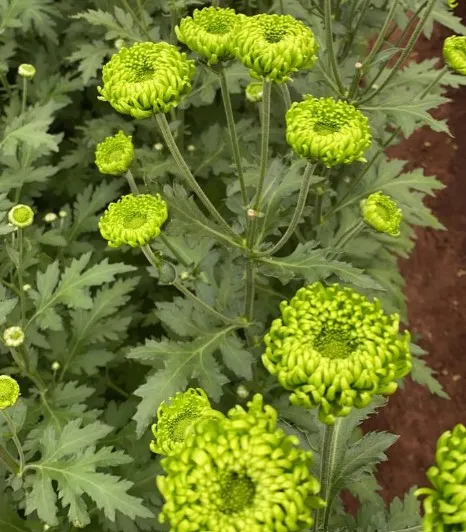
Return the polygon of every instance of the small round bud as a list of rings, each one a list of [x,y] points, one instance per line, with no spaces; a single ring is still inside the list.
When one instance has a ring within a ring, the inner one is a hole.
[[[257,212],[253,209],[251,208],[247,210],[247,214],[248,218],[253,219],[257,217]]]
[[[56,214],[51,212],[46,214],[43,219],[46,223],[52,223],[57,220],[57,216]]]
[[[351,178],[349,176],[345,176],[347,177],[344,177],[343,181],[347,184],[349,184],[351,182]]]
[[[15,404],[20,394],[20,389],[18,384],[16,380],[9,376],[5,375],[0,375],[0,410],[4,410],[9,407]]]
[[[23,287],[23,291],[26,292],[27,292],[32,288],[30,284],[24,284]]]
[[[190,279],[191,276],[189,272],[187,271],[182,271],[180,275],[180,279],[184,281]]]
[[[197,149],[196,148],[193,144],[189,144],[187,147],[187,149],[189,152],[193,152]]]
[[[34,66],[30,64],[21,64],[18,68],[18,74],[22,77],[26,79],[33,79],[36,73],[36,70]]]
[[[3,334],[3,338],[7,347],[17,347],[23,344],[25,336],[23,331],[21,327],[17,326],[13,326],[6,329]]]
[[[246,399],[250,394],[249,390],[242,384],[238,386],[236,392],[237,396],[241,399]]]
[[[158,151],[161,151],[163,149],[164,145],[162,143],[158,142],[154,144],[153,148]]]
[[[363,66],[363,63],[359,61],[358,60],[355,64],[355,68],[356,70],[360,70]]]
[[[253,103],[257,103],[262,101],[263,93],[263,83],[254,81],[248,84],[245,90],[246,98],[249,101]]]
[[[29,226],[33,223],[34,218],[34,214],[32,209],[28,206],[23,204],[19,204],[10,209],[8,215],[8,219],[10,223],[14,226],[18,228],[25,228]]]
[[[44,524],[43,529],[44,532],[48,532],[46,531],[50,530],[50,526],[48,524]]]
[[[370,194],[365,200],[361,201],[360,207],[364,222],[372,227],[377,231],[385,233],[395,237],[400,235],[400,226],[402,218],[402,211],[394,200],[381,192]]]
[[[60,368],[61,367],[59,362],[58,361],[54,361],[51,365],[51,369],[55,372],[59,370]]]
[[[379,85],[378,84],[374,84],[370,87],[375,90],[379,89]]]
[[[68,214],[67,211],[62,209],[63,210],[60,210],[58,214],[60,218],[64,218],[67,217]]]
[[[114,45],[117,50],[119,50],[125,46],[125,41],[122,39],[120,38],[115,40]]]

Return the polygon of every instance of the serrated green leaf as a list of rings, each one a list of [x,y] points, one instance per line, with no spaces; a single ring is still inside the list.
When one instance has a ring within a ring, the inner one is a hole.
[[[238,376],[250,381],[253,377],[253,373],[252,368],[255,363],[255,359],[251,352],[246,349],[243,341],[238,336],[231,336],[224,338],[220,346],[223,361],[228,368]]]
[[[115,52],[115,49],[110,47],[103,41],[98,40],[91,43],[84,43],[79,46],[79,49],[72,53],[67,59],[71,62],[79,62],[79,67],[84,85],[88,84],[90,80],[96,77],[98,71],[102,66],[106,57]]]
[[[450,397],[444,390],[442,384],[434,377],[434,370],[431,369],[423,359],[413,356],[412,361],[412,369],[410,375],[414,381],[428,388],[430,392],[445,399],[450,399]]]
[[[393,500],[390,506],[389,513],[388,524],[390,531],[395,531],[400,532],[414,526],[421,524],[420,509],[420,502],[415,495],[416,487],[412,487],[405,495],[403,501],[396,497]]]
[[[0,325],[4,324],[9,313],[11,313],[15,307],[19,299],[15,298],[11,298],[9,299],[5,299],[0,301]]]

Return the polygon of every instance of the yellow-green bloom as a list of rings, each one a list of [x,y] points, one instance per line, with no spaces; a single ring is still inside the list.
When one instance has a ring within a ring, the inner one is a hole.
[[[428,469],[427,476],[434,488],[421,488],[415,491],[416,496],[427,495],[423,502],[424,509],[423,532],[464,532],[466,528],[466,427],[462,424],[458,424],[450,431],[444,432],[437,441],[436,454],[436,464]]]
[[[312,68],[317,58],[318,44],[312,31],[301,22],[289,15],[267,14],[262,14],[242,19],[240,28],[235,33],[231,47],[234,54],[246,67],[250,69],[250,74],[253,78],[281,83],[288,81],[293,73],[298,71]]]
[[[127,136],[120,130],[115,136],[108,137],[102,142],[97,145],[95,153],[95,162],[99,170],[103,174],[119,175],[125,173],[131,165],[134,158],[134,147],[132,141],[132,136]]]
[[[18,68],[18,74],[22,77],[26,79],[33,79],[36,73],[36,70],[34,66],[30,64],[24,63],[25,64],[20,64]]]
[[[180,448],[183,444],[188,434],[192,431],[194,424],[205,417],[216,417],[223,416],[220,412],[213,409],[205,392],[199,388],[190,388],[183,393],[177,392],[174,398],[170,398],[171,403],[168,407],[165,402],[161,403],[157,411],[157,423],[152,425],[152,432],[155,438],[150,444],[150,448],[152,452],[165,455],[171,455],[173,451]]]
[[[8,213],[8,221],[14,226],[20,228],[25,228],[29,226],[33,223],[34,217],[34,213],[32,209],[27,205],[19,204],[10,209]]]
[[[450,9],[456,9],[454,8],[458,7],[459,3],[457,0],[447,0],[448,5]]]
[[[102,237],[109,241],[108,245],[111,247],[118,247],[125,244],[135,247],[143,246],[159,235],[161,226],[166,220],[168,216],[167,205],[159,194],[153,195],[146,194],[136,195],[130,194],[122,197],[116,202],[111,203],[99,221],[99,227]]]
[[[298,448],[299,439],[295,436],[287,435],[277,427],[277,413],[271,406],[263,405],[262,395],[256,394],[248,404],[248,411],[237,405],[222,418],[204,419],[195,425],[186,437],[184,445],[169,456],[162,459],[161,463],[168,476],[157,476],[157,485],[166,501],[160,516],[160,522],[169,522],[171,531],[233,532],[237,531],[258,532],[276,532],[299,531],[312,525],[312,510],[325,504],[317,495],[320,486],[309,470],[312,463],[312,452]]]
[[[263,86],[262,82],[253,81],[249,83],[246,87],[245,92],[247,100],[253,103],[257,103],[262,101],[263,93]]]
[[[390,235],[395,237],[400,235],[400,226],[403,216],[402,211],[391,197],[386,195],[381,192],[370,194],[365,200],[362,200],[360,206],[362,215],[365,222],[376,230]]]
[[[443,45],[443,54],[446,64],[455,72],[464,76],[466,75],[466,36],[451,36],[446,38]]]
[[[292,391],[290,398],[291,403],[309,408],[319,408],[319,418],[323,423],[334,424],[336,416],[342,417],[348,415],[353,407],[362,408],[370,403],[375,394],[389,395],[397,390],[396,380],[406,375],[411,370],[411,356],[409,348],[410,333],[399,334],[399,318],[398,314],[386,315],[377,299],[372,302],[351,289],[336,284],[325,288],[320,282],[299,289],[290,302],[284,301],[280,304],[282,318],[275,319],[265,337],[266,350],[262,357],[263,364],[285,389]]]
[[[191,90],[191,83],[194,73],[194,61],[188,60],[185,53],[180,53],[176,47],[165,42],[147,42],[135,44],[128,48],[122,47],[103,68],[103,87],[98,87],[100,100],[107,101],[120,113],[129,115],[138,119],[148,118],[155,113],[166,113],[178,105],[184,95],[188,94]]]
[[[311,95],[307,95],[303,101],[293,103],[286,114],[286,140],[297,154],[314,162],[321,162],[328,168],[340,164],[349,164],[355,161],[367,162],[363,155],[371,144],[372,138],[368,118],[351,104],[341,100],[337,101],[330,97],[324,98],[315,98]]]
[[[245,19],[245,15],[237,15],[233,9],[229,8],[206,7],[201,10],[195,9],[192,16],[185,17],[181,20],[180,25],[175,27],[175,30],[178,40],[186,44],[189,48],[207,61],[209,65],[228,60],[234,57],[231,51],[231,41],[241,21]]]
[[[9,376],[5,375],[0,375],[0,410],[4,410],[9,407],[15,404],[20,394],[20,388],[16,380]]]
[[[6,329],[3,334],[3,338],[6,346],[11,347],[17,347],[23,344],[25,337],[24,332],[22,328],[18,326],[13,326]]]

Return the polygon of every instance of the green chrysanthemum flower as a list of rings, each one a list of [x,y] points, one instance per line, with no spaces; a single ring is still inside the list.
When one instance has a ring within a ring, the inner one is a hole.
[[[36,73],[36,70],[34,66],[30,64],[24,63],[19,65],[18,70],[18,74],[22,77],[26,79],[33,79]]]
[[[246,16],[236,14],[234,9],[228,8],[207,7],[201,10],[195,9],[193,13],[192,17],[186,17],[181,20],[180,25],[175,27],[175,31],[178,39],[207,61],[209,65],[228,60],[234,58],[230,48],[232,38],[242,20],[244,20]]]
[[[397,314],[385,315],[378,300],[372,302],[354,291],[336,284],[326,288],[320,283],[315,283],[299,290],[289,303],[284,300],[280,305],[282,318],[274,320],[265,338],[266,350],[262,357],[263,364],[271,374],[275,375],[284,388],[293,392],[290,397],[291,403],[309,408],[319,407],[319,418],[324,423],[333,424],[336,416],[342,417],[348,415],[353,407],[362,408],[370,403],[375,394],[389,395],[397,390],[396,379],[405,376],[411,370],[411,356],[409,348],[409,332],[399,335],[399,318]]]
[[[168,407],[163,401],[157,411],[157,423],[152,425],[152,432],[155,439],[151,442],[150,447],[151,451],[155,453],[167,455],[172,454],[174,450],[179,449],[183,444],[187,435],[191,432],[195,423],[206,417],[215,417],[224,416],[218,411],[213,409],[205,392],[199,388],[195,389],[191,388],[182,393],[178,391]]]
[[[446,38],[443,45],[443,55],[446,63],[453,71],[466,77],[466,36],[451,36]]]
[[[115,136],[108,137],[102,142],[97,145],[95,153],[95,163],[102,174],[120,175],[126,172],[131,165],[134,158],[134,147],[132,141],[132,136],[127,136],[120,130]]]
[[[454,427],[453,431],[447,431],[441,435],[437,442],[436,455],[436,465],[429,468],[427,472],[427,476],[434,488],[421,488],[415,491],[416,496],[427,495],[423,502],[425,514],[423,521],[423,532],[464,532],[466,528],[466,426],[459,424]]]
[[[188,60],[185,53],[180,53],[176,47],[165,42],[152,43],[147,42],[135,44],[129,48],[123,48],[111,58],[109,62],[103,67],[103,87],[98,87],[100,100],[107,101],[120,113],[130,115],[138,119],[148,118],[155,113],[166,113],[178,105],[183,96],[191,92],[191,83],[194,73],[194,61]]]
[[[20,394],[20,388],[16,380],[9,376],[5,375],[0,375],[0,410],[4,410],[9,407],[13,406],[16,402]]]
[[[459,3],[457,0],[447,0],[448,5],[450,9],[456,9],[454,8],[458,7]]]
[[[141,194],[136,196],[131,194],[122,197],[116,202],[110,204],[104,214],[99,221],[99,227],[102,237],[109,241],[109,247],[118,247],[126,244],[133,247],[137,247],[145,245],[160,234],[160,229],[162,225],[168,217],[167,206],[166,202],[158,195]]]
[[[293,103],[286,114],[286,140],[297,154],[314,162],[320,161],[328,168],[340,164],[349,164],[355,161],[367,162],[363,155],[371,144],[372,139],[368,118],[352,105],[342,100],[337,101],[330,97],[326,98],[315,98],[308,94],[303,101]]]
[[[157,484],[166,501],[160,517],[161,522],[169,521],[172,531],[187,532],[195,531],[212,532],[276,532],[297,531],[312,525],[312,509],[323,506],[323,501],[316,496],[319,490],[319,483],[309,472],[313,454],[297,447],[298,437],[286,435],[281,429],[276,428],[277,413],[271,406],[263,406],[262,396],[258,394],[248,404],[248,413],[238,405],[229,411],[226,418],[200,420],[187,435],[184,446],[160,461],[168,476],[157,476]]]
[[[8,221],[14,226],[20,228],[25,228],[29,226],[33,223],[34,218],[34,214],[33,210],[28,206],[23,204],[19,204],[10,209],[8,213]]]
[[[253,78],[281,83],[288,81],[293,73],[298,71],[312,68],[317,58],[318,44],[312,31],[301,22],[289,15],[262,14],[251,17],[242,19],[240,28],[236,32],[231,47],[233,54],[250,70],[250,74]]]
[[[245,92],[247,100],[253,103],[257,103],[262,101],[263,93],[263,86],[262,82],[256,82],[250,82],[246,87]]]
[[[395,237],[400,235],[400,226],[403,216],[402,211],[394,200],[381,192],[370,194],[365,200],[361,200],[361,211],[364,221],[376,230],[390,235]]]

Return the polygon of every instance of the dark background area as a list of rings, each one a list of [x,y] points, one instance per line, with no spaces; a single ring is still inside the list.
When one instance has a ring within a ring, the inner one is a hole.
[[[390,397],[388,406],[363,425],[365,430],[387,430],[401,436],[388,452],[389,461],[378,466],[377,478],[383,489],[382,495],[386,501],[402,496],[413,485],[426,485],[425,470],[433,463],[436,441],[440,434],[461,422],[466,424],[466,151],[466,86],[448,93],[453,102],[444,105],[434,113],[437,118],[447,119],[454,138],[442,133],[436,133],[426,126],[401,144],[388,150],[392,157],[409,161],[407,169],[422,167],[426,175],[436,175],[447,187],[426,202],[448,231],[418,230],[416,246],[409,260],[399,261],[406,284],[410,328],[413,334],[419,334],[423,337],[418,343],[430,353],[425,360],[437,373],[437,377],[452,399],[448,400],[433,395],[425,388],[407,379],[403,390]],[[453,32],[437,26],[430,40],[421,38],[410,60],[439,57],[439,67],[443,66],[442,55],[443,40]],[[466,2],[461,2],[455,13],[466,23]]]

